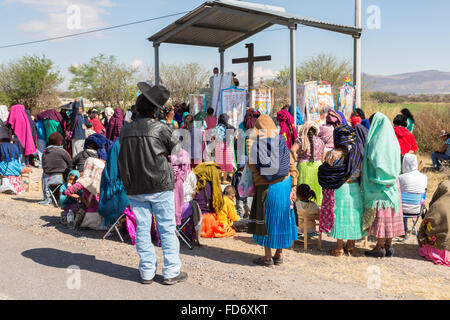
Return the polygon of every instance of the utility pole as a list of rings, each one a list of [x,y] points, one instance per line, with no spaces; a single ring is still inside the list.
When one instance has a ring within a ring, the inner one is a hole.
[[[361,97],[362,85],[361,80],[362,82],[361,75],[361,48],[362,50],[361,41],[361,37],[354,37],[354,83],[356,91],[356,108],[361,108]],[[355,27],[362,28],[362,23],[361,0],[355,0]]]

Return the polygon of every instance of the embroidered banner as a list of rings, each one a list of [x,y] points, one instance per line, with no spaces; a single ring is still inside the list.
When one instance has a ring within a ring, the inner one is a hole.
[[[355,98],[356,92],[355,87],[349,83],[348,83],[343,86],[339,88],[338,107],[338,111],[342,112],[345,116],[348,121],[350,119],[355,107],[356,97]]]
[[[247,98],[246,90],[227,89],[229,90],[223,90],[221,94],[221,105],[220,114],[226,113],[230,116],[229,124],[233,126],[238,129],[240,123],[243,121],[246,108]]]
[[[262,114],[268,114],[268,115],[272,114],[273,108],[273,104],[274,98],[273,93],[273,89],[269,88],[263,88],[261,89],[253,89],[252,92],[252,96],[251,100],[252,102],[250,107],[255,109],[261,113]]]
[[[205,111],[206,111],[206,99],[205,95],[201,94],[190,94],[189,97],[189,106],[190,112],[194,117],[198,112]]]

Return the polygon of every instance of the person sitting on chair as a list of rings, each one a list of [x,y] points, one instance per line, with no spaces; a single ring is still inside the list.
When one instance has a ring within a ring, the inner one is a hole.
[[[19,159],[20,156],[18,147],[10,142],[10,137],[8,131],[0,132],[0,192],[11,192],[15,194],[19,194],[24,192],[26,188],[21,176],[22,173],[28,173],[32,171],[32,169],[27,167],[23,167]]]
[[[450,160],[450,133],[449,133],[444,130],[442,130],[440,136],[440,137],[444,142],[444,143],[440,149],[441,150],[432,153],[431,156],[434,168],[435,171],[440,172],[441,170],[441,160]]]
[[[427,187],[427,176],[423,174],[418,171],[418,164],[417,157],[413,154],[405,154],[403,160],[402,169],[402,173],[399,177],[400,189],[400,193],[425,194]],[[405,202],[402,202],[402,207],[404,215],[416,215],[420,213],[421,204],[409,204]],[[404,222],[405,234],[407,234],[407,226],[408,218],[404,216]]]
[[[63,185],[63,174],[70,170],[72,167],[72,160],[69,154],[63,147],[63,138],[61,134],[56,131],[49,136],[49,146],[46,148],[42,157],[43,165],[42,186],[44,200],[39,202],[39,204],[44,205],[48,205],[52,202],[50,186],[53,185]]]

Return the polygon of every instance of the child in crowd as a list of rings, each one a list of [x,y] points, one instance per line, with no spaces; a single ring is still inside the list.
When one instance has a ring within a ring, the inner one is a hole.
[[[67,215],[70,210],[75,213],[78,212],[81,207],[80,200],[82,196],[82,189],[78,193],[72,194],[69,196],[64,193],[69,187],[73,186],[80,177],[80,173],[76,170],[73,170],[68,173],[67,182],[62,185],[60,189],[60,201],[61,207],[64,211],[61,214],[61,222],[66,225],[67,221]]]
[[[239,183],[242,177],[243,171],[245,167],[245,164],[238,164],[238,170],[233,174],[232,179],[232,184],[231,184],[234,188],[236,192],[236,210],[240,217],[246,219],[249,217],[250,211],[247,200],[249,198],[245,197],[242,197],[239,195],[238,188]]]
[[[320,209],[316,204],[310,200],[316,199],[316,195],[314,191],[306,184],[302,184],[297,186],[297,196],[296,207],[298,218],[298,231],[301,233],[305,233],[304,228],[305,218],[309,229],[305,230],[309,234],[316,232],[315,224],[317,219],[318,222],[320,215]]]
[[[86,124],[86,137],[90,137],[89,136],[96,133],[94,129],[93,128],[93,124],[89,121],[87,121]]]
[[[217,212],[217,218],[220,226],[221,225],[232,227],[233,223],[240,220],[240,216],[237,214],[234,202],[236,199],[236,189],[230,185],[225,188],[223,193],[224,205],[222,209],[218,214]]]

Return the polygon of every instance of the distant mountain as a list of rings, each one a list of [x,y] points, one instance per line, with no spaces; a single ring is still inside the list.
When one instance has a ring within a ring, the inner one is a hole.
[[[450,72],[443,72],[435,70],[427,70],[429,71],[424,71],[387,76],[363,74],[363,82],[368,86],[367,90],[372,91],[378,91],[393,92],[399,94],[446,94],[450,93]]]

